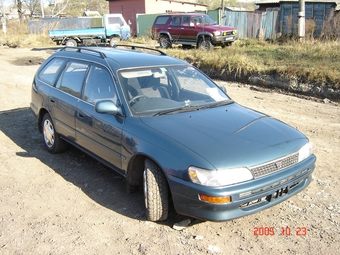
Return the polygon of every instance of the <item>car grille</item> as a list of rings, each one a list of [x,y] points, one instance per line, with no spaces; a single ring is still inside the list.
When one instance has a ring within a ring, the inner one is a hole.
[[[233,35],[233,31],[224,31],[222,34],[224,35],[222,36]]]
[[[259,178],[284,169],[297,163],[299,154],[298,153],[294,153],[285,157],[260,165],[255,166],[250,168],[251,173],[252,173],[254,178]]]

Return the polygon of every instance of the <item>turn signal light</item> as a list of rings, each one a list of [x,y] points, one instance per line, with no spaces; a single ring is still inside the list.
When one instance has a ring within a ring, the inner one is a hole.
[[[201,200],[209,203],[216,204],[224,204],[229,203],[231,202],[231,198],[230,196],[222,197],[208,196],[203,194],[199,194],[200,201]]]

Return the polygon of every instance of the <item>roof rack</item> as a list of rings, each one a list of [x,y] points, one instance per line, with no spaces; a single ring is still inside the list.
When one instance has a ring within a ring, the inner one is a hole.
[[[80,47],[73,47],[67,46],[62,48],[61,47],[60,51],[72,51],[81,53],[83,52],[92,55],[96,55],[101,58],[106,59],[106,55],[103,52],[92,49]]]
[[[152,48],[141,46],[132,45],[124,44],[114,44],[112,48],[124,47],[129,48],[132,50],[141,49],[143,49],[149,51],[154,51],[160,53],[160,55],[162,55],[166,56],[168,55],[164,52],[160,50]]]

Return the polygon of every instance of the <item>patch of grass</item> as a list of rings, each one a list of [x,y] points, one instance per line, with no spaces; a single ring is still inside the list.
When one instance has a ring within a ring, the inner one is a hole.
[[[179,48],[169,49],[165,50],[167,54],[178,58],[183,59],[200,68],[219,70],[223,73],[232,74],[238,77],[247,76],[258,73],[268,75],[275,73],[287,79],[298,79],[305,82],[309,81],[314,82],[340,90],[340,41],[335,41],[319,42],[315,41],[311,42],[304,42],[290,41],[283,44],[253,40],[241,40],[230,47],[224,48],[216,48],[212,51],[207,52],[195,49],[187,50],[183,55],[183,50]]]
[[[7,46],[12,48],[21,47],[43,47],[47,46],[56,45],[52,41],[48,36],[47,32],[43,34],[31,34],[29,33],[27,21],[23,21],[9,20],[7,23],[7,33],[4,35],[2,29],[0,29],[0,46]]]

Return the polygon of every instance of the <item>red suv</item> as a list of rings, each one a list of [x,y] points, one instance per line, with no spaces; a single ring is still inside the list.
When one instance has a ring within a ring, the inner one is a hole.
[[[194,45],[202,49],[211,49],[215,46],[221,46],[223,47],[231,45],[236,39],[237,30],[233,27],[217,25],[215,21],[205,14],[195,13],[183,13],[179,14],[166,14],[157,16],[152,27],[152,38],[159,41],[161,48],[170,48],[174,44],[181,44],[184,46],[189,46]]]

